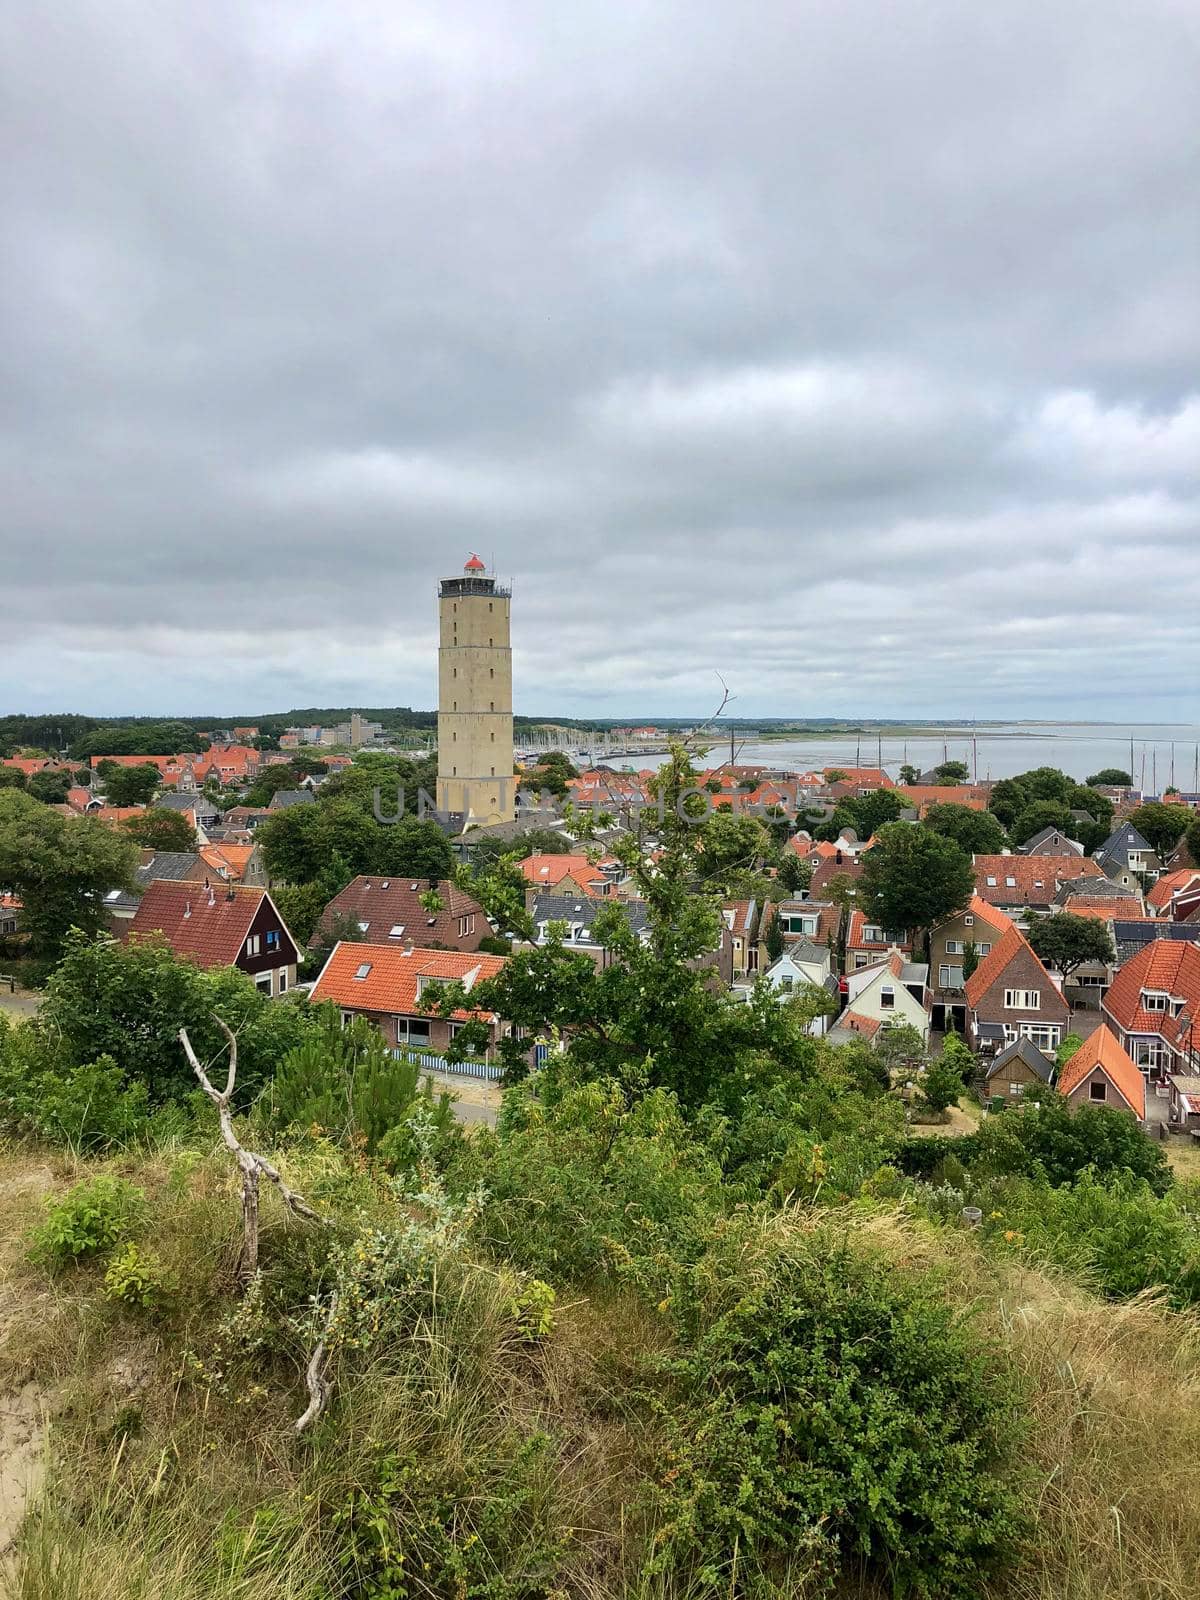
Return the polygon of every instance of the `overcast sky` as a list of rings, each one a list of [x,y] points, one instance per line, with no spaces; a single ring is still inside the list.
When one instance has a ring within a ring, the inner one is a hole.
[[[253,0],[10,0],[0,20],[3,163],[0,710],[229,714],[312,705],[435,704],[436,580],[476,550],[512,579],[517,710],[587,716],[709,712],[719,669],[746,713],[1196,718],[1200,680],[1200,110],[1200,9],[1195,0],[747,0],[454,0],[253,4]]]

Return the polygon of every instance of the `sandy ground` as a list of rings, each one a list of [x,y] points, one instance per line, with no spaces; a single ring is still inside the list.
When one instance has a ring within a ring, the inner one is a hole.
[[[18,985],[14,993],[10,992],[8,985],[4,984],[0,986],[0,1010],[12,1016],[25,1017],[32,1016],[37,1010],[42,997],[38,992],[25,990]]]
[[[480,1080],[435,1073],[430,1075],[437,1090],[449,1092],[454,1098],[456,1114],[464,1124],[480,1123],[495,1127],[501,1100],[501,1091],[498,1085]]]
[[[36,1384],[28,1383],[16,1392],[0,1397],[0,1593],[3,1589],[5,1560],[17,1535],[28,1502],[37,1492],[43,1478],[45,1457],[44,1447],[45,1431],[44,1398]]]

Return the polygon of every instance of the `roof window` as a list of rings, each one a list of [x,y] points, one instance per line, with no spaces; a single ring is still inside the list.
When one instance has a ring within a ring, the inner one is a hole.
[[[361,963],[354,974],[355,980],[363,980],[368,976],[372,969],[372,963],[368,962]]]

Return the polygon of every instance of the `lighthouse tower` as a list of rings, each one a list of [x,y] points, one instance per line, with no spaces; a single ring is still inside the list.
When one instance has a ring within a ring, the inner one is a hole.
[[[511,588],[498,582],[478,556],[472,553],[461,574],[439,581],[439,617],[440,623],[437,802],[439,810],[463,814],[464,825],[514,820],[516,782],[513,771],[512,673],[510,635]]]

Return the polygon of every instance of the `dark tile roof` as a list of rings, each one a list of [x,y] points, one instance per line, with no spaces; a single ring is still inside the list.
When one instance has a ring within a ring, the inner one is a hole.
[[[531,917],[535,924],[551,921],[561,921],[590,929],[597,913],[615,906],[624,912],[632,930],[639,935],[648,928],[648,917],[644,903],[637,900],[618,901],[609,899],[571,895],[535,894],[532,899]]]
[[[1055,1066],[1028,1038],[1019,1037],[996,1055],[989,1064],[985,1076],[989,1079],[1012,1060],[1019,1059],[1026,1065],[1045,1083],[1050,1084]]]
[[[406,941],[424,947],[476,948],[479,940],[492,932],[483,906],[449,880],[360,874],[328,903],[318,923],[318,931],[332,932],[335,917],[346,917],[359,924],[358,942],[402,946]],[[423,907],[420,896],[436,891],[443,909],[432,912]],[[470,934],[459,934],[459,919],[474,917],[475,922]]]
[[[286,809],[296,805],[315,803],[315,798],[311,789],[277,790],[269,805],[268,810],[277,810]]]

